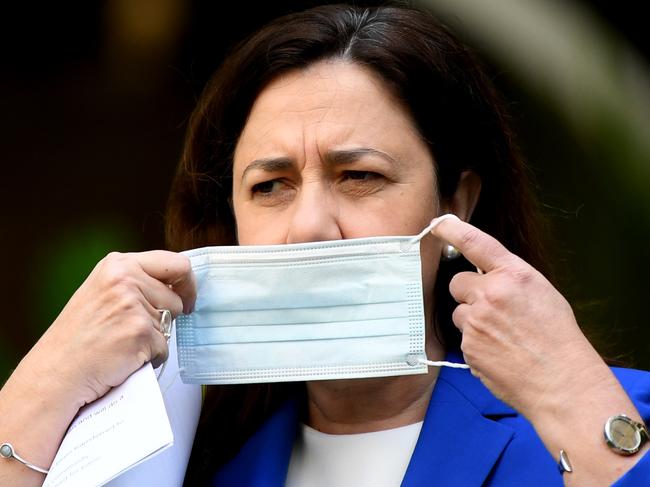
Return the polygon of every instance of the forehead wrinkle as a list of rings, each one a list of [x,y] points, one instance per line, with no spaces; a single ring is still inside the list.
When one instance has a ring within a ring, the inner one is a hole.
[[[256,124],[244,128],[245,137],[240,139],[236,151],[239,155],[238,160],[242,162],[258,157],[254,162],[276,160],[273,164],[254,165],[262,170],[270,171],[287,169],[287,164],[278,165],[278,160],[285,159],[290,161],[294,168],[319,160],[323,162],[343,163],[373,155],[371,150],[365,150],[375,146],[375,142],[383,142],[383,136],[376,137],[378,130],[383,131],[382,115],[374,110],[377,106],[368,102],[358,90],[357,79],[344,72],[343,76],[331,75],[329,68],[347,64],[331,62],[310,66],[305,70],[295,71],[281,76],[269,85],[256,101],[252,111],[256,112]],[[405,127],[411,135],[421,139],[408,111],[400,104],[373,71],[354,66],[363,70],[367,80],[375,87],[384,101],[398,109],[398,116],[388,129]],[[402,165],[410,158],[392,146],[393,151],[384,160]],[[364,149],[353,153],[328,155],[327,151],[338,146],[342,149]],[[294,92],[287,99],[283,88],[302,89],[298,94]],[[364,126],[370,129],[369,133],[358,131]],[[246,149],[240,152],[244,138]]]

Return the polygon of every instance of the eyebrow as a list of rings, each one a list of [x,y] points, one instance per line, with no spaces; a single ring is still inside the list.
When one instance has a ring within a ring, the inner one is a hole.
[[[347,164],[355,161],[362,157],[367,155],[380,157],[392,164],[397,164],[397,161],[391,156],[386,153],[376,149],[360,147],[361,148],[346,149],[344,150],[330,151],[326,154],[325,159],[335,165],[342,164]]]
[[[293,165],[293,159],[286,157],[279,157],[275,158],[263,158],[252,161],[243,171],[241,180],[243,180],[246,174],[251,170],[258,169],[267,172],[272,172],[284,170],[291,168]]]
[[[376,149],[363,147],[358,148],[328,151],[324,157],[325,162],[334,165],[340,165],[349,164],[365,156],[376,156],[384,159],[388,162],[395,165],[398,163],[393,157],[386,153]],[[242,174],[242,181],[249,170],[258,169],[267,172],[275,172],[290,169],[294,164],[294,160],[288,157],[279,157],[275,158],[263,158],[252,161],[244,170]]]

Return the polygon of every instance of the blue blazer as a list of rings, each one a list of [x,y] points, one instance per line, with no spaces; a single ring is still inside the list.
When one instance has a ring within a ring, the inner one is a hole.
[[[443,368],[435,385],[417,444],[402,482],[403,487],[446,486],[562,486],[563,482],[557,466],[557,460],[546,449],[529,422],[519,413],[496,398],[467,370]],[[212,486],[263,487],[280,487],[284,485],[295,438],[299,429],[299,405],[294,401],[289,401],[263,424],[261,428],[247,441],[235,458],[221,468],[212,481]],[[631,369],[612,369],[648,424],[650,417],[650,373]],[[615,483],[615,487],[650,485],[650,454],[645,454],[636,466]],[[459,361],[461,357],[450,355],[448,360]]]

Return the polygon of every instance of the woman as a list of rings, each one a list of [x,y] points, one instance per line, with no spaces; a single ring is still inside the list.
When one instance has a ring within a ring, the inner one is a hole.
[[[539,271],[547,272],[538,214],[500,102],[472,55],[440,25],[421,12],[403,8],[362,9],[329,5],[277,20],[236,49],[208,86],[193,117],[184,154],[171,194],[167,232],[173,251],[211,245],[285,244],[384,235],[415,235],[442,213],[454,213],[464,221],[443,220],[421,242],[427,358],[465,360],[472,368],[384,378],[247,386],[216,386],[208,392],[186,483],[210,482],[216,485],[377,485],[375,477],[389,485],[531,485],[610,485],[634,485],[650,477],[647,443],[633,456],[618,455],[602,438],[606,419],[622,412],[639,422],[650,415],[650,405],[640,400],[650,388],[648,374],[632,371],[611,372],[581,333],[569,305]],[[43,337],[21,363],[0,394],[0,441],[12,440],[18,452],[36,465],[49,465],[62,435],[79,407],[98,398],[147,361],[161,363],[168,350],[158,329],[159,309],[170,309],[174,316],[191,311],[197,290],[187,257],[175,253],[156,251],[125,255],[113,254],[101,261]],[[0,462],[1,485],[38,485],[43,478],[14,461]],[[441,252],[452,255],[454,245],[465,257],[441,263]],[[561,449],[569,457],[563,456],[563,476],[557,468]]]

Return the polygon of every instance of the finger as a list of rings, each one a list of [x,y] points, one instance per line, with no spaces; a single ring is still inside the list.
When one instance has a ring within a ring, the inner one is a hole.
[[[481,288],[485,283],[485,276],[472,272],[461,272],[453,276],[449,284],[449,289],[452,296],[457,303],[462,303],[473,304],[477,299],[481,292]]]
[[[494,238],[478,229],[472,225],[456,218],[446,218],[435,225],[431,232],[434,235],[456,247],[472,264],[486,272],[494,269],[507,262],[513,255],[499,242]]]
[[[177,253],[166,251],[157,250],[133,254],[139,264],[146,273],[152,277],[166,284],[171,285],[175,293],[181,297],[183,304],[183,312],[188,313],[192,310],[196,297],[196,283],[189,258],[183,255]]]
[[[146,301],[152,305],[156,310],[165,309],[169,310],[175,318],[183,312],[183,303],[181,297],[166,285],[144,273],[139,279],[138,286]]]
[[[151,362],[154,368],[158,367],[167,360],[169,353],[168,345],[167,340],[160,331],[152,328],[152,334],[150,342],[151,350]]]
[[[172,283],[172,288],[181,298],[184,305],[183,310],[185,314],[191,313],[194,308],[197,295],[197,288],[196,279],[193,271],[192,271],[190,262],[188,257],[187,261],[189,268],[189,272],[186,277],[179,282],[175,283]]]
[[[162,333],[161,326],[161,321],[162,315],[160,310],[169,308],[157,308],[152,305],[149,301],[142,296],[141,303],[144,309],[151,319],[152,327],[159,332]]]
[[[464,303],[458,305],[454,310],[452,314],[452,320],[454,324],[459,330],[462,333],[469,320],[470,309],[470,305]]]

